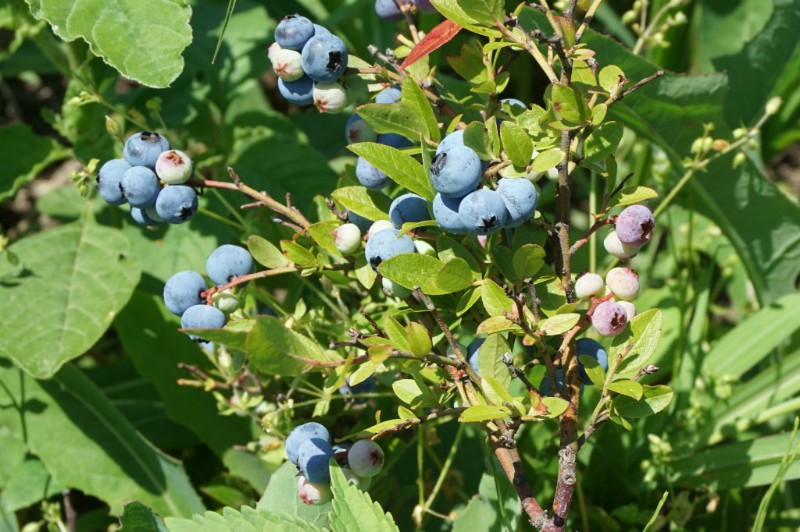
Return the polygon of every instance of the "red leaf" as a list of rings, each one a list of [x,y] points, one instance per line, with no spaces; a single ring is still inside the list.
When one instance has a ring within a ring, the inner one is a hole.
[[[415,62],[439,48],[454,38],[463,27],[449,20],[444,20],[430,31],[412,50],[410,54],[405,59],[399,68],[404,69]]]

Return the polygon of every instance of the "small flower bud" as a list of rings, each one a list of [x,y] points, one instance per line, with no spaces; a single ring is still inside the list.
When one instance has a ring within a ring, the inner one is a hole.
[[[770,99],[767,103],[765,109],[765,113],[768,115],[773,115],[777,113],[782,105],[783,102],[781,97],[777,96]]]

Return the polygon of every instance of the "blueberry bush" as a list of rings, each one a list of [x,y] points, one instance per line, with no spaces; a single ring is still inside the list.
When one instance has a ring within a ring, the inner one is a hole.
[[[543,0],[526,4],[500,0],[122,0],[92,4],[67,0],[10,0],[1,6],[0,119],[0,472],[0,530],[537,530],[795,529],[800,522],[797,410],[800,406],[800,246],[797,157],[800,128],[800,12],[793,0]]]

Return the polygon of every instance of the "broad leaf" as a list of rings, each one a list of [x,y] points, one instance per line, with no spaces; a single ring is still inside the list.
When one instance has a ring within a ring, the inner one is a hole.
[[[358,143],[347,146],[351,151],[357,155],[362,157],[384,173],[399,185],[421,196],[430,202],[435,195],[429,178],[422,165],[412,157],[393,147],[375,143]]]
[[[379,265],[378,269],[382,275],[408,289],[412,289],[419,286],[422,291],[429,295],[438,295],[456,292],[468,287],[472,282],[469,268],[466,262],[455,259],[445,263],[433,257],[416,253],[404,253],[390,258]],[[449,265],[456,262],[454,266]]]
[[[339,187],[331,194],[334,200],[350,211],[374,221],[381,220],[388,220],[388,211],[390,203],[387,197],[377,192],[369,190],[362,186]]]
[[[510,415],[510,411],[508,408],[500,406],[480,405],[475,405],[469,407],[460,414],[459,419],[460,422],[481,422],[496,419],[506,418]]]
[[[256,509],[276,513],[282,513],[303,520],[307,526],[314,529],[327,527],[329,515],[333,505],[329,502],[319,505],[305,505],[297,495],[297,467],[287,460],[271,477],[268,485],[257,505]]]
[[[333,465],[331,469],[331,487],[333,494],[333,510],[331,514],[330,523],[331,532],[351,532],[355,530],[367,530],[377,532],[400,532],[391,514],[385,512],[377,502],[372,501],[369,495],[348,482],[344,476],[340,467]]]
[[[322,362],[336,359],[333,355],[329,355],[318,343],[286,327],[284,323],[274,317],[262,316],[256,320],[255,325],[247,337],[248,356],[258,370],[266,374],[291,376],[296,375],[313,362]]]
[[[663,385],[651,386],[644,385],[641,399],[637,400],[627,396],[621,395],[614,398],[613,403],[616,413],[620,416],[627,418],[637,418],[644,417],[658,413],[668,406],[674,397],[674,392],[668,387]],[[632,393],[635,391],[632,388],[628,387],[620,387],[620,388]]]
[[[256,235],[251,235],[247,241],[247,246],[250,253],[256,261],[267,268],[280,268],[290,265],[291,263],[279,248],[267,240]]]
[[[13,124],[0,128],[0,144],[5,152],[15,156],[5,158],[4,163],[0,168],[0,202],[13,196],[21,186],[35,177],[48,166],[57,161],[69,157],[69,151],[58,144],[54,139],[38,136],[27,126],[20,124]]]

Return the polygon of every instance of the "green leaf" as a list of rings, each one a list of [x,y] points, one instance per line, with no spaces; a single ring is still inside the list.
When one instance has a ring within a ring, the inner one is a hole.
[[[247,338],[248,356],[258,370],[266,374],[290,376],[300,374],[304,368],[308,366],[308,361],[330,361],[336,359],[330,355],[316,342],[288,328],[279,319],[269,316],[262,316],[257,319],[253,328]]]
[[[510,159],[515,166],[525,167],[530,163],[533,151],[533,144],[527,132],[520,126],[509,121],[502,121],[500,128],[500,135],[502,142],[503,148]]]
[[[36,177],[43,170],[55,162],[69,157],[69,151],[61,146],[53,139],[36,135],[29,127],[21,124],[12,124],[0,128],[0,144],[5,152],[14,156],[8,157],[0,169],[0,201],[6,200],[14,195],[21,186]]]
[[[512,260],[513,267],[517,280],[524,280],[534,277],[544,264],[545,251],[543,247],[536,244],[526,244],[515,251]]]
[[[24,238],[8,248],[20,259],[16,267],[7,261],[0,261],[0,330],[0,354],[11,357],[27,372],[39,378],[51,377],[66,362],[79,356],[89,349],[110,326],[115,316],[129,299],[140,277],[140,266],[137,258],[131,251],[129,241],[118,231],[97,225],[87,217],[81,222],[69,224]]]
[[[480,422],[498,419],[506,418],[510,416],[510,411],[508,408],[500,406],[482,405],[475,405],[469,407],[460,414],[459,418],[459,422]]]
[[[319,246],[332,255],[337,256],[342,256],[342,253],[336,248],[333,233],[334,230],[341,225],[341,222],[334,220],[328,220],[315,223],[311,225],[307,228],[307,232],[311,237]]]
[[[377,143],[357,143],[347,146],[351,151],[357,155],[362,157],[384,173],[399,185],[421,196],[430,202],[435,195],[429,178],[422,165],[412,157],[393,147]]]
[[[455,292],[468,287],[471,282],[471,275],[465,278],[458,273],[464,271],[464,266],[449,267],[450,262],[444,263],[436,258],[416,253],[403,253],[390,258],[379,265],[378,270],[385,277],[408,289],[412,289],[417,286],[425,293],[429,295],[440,295]],[[440,273],[444,282],[440,286],[439,281]]]
[[[616,65],[611,64],[601,69],[598,77],[598,81],[600,85],[605,91],[610,92],[617,87],[621,79],[625,78],[623,71]]]
[[[107,397],[77,367],[67,364],[48,381],[37,381],[21,373],[8,360],[0,361],[0,397],[5,405],[26,405],[22,411],[17,407],[0,409],[0,426],[6,426],[14,433],[24,437],[31,453],[35,454],[57,481],[109,503],[111,513],[120,514],[128,501],[137,500],[151,507],[158,513],[187,517],[204,508],[182,466],[178,462],[162,453],[140,435],[120,412],[111,405]]]
[[[622,190],[611,203],[611,207],[635,204],[650,200],[658,197],[658,193],[651,188],[643,186],[634,186],[632,187],[628,187]]]
[[[485,279],[481,288],[481,299],[488,316],[503,316],[505,312],[511,314],[514,307],[514,303],[512,299],[506,295],[505,291],[491,279]]]
[[[417,115],[419,122],[425,126],[422,130],[418,131],[417,134],[422,133],[424,138],[438,142],[441,138],[440,132],[435,114],[429,101],[422,90],[412,76],[408,76],[402,83],[401,98],[402,104]]]
[[[356,110],[357,114],[377,133],[396,133],[412,140],[418,139],[421,131],[425,131],[426,126],[421,117],[401,103],[383,104],[372,103],[359,106]]]
[[[259,263],[267,268],[281,268],[291,265],[291,261],[289,261],[280,249],[266,239],[256,235],[252,235],[248,237],[247,244],[248,249],[253,258]]]
[[[631,349],[619,365],[615,376],[622,377],[631,377],[637,374],[641,368],[645,366],[657,348],[662,333],[662,312],[658,309],[649,309],[633,318],[624,332],[614,338],[609,355],[610,361],[622,353],[628,344],[632,343]]]
[[[430,0],[434,6],[443,16],[470,31],[482,35],[492,37],[500,37],[500,31],[488,28],[481,25],[474,19],[467,15],[460,4],[460,0]]]
[[[582,364],[585,371],[594,385],[602,388],[604,384],[606,376],[604,371],[595,358],[587,355],[580,355],[578,358]]]
[[[301,267],[306,268],[315,267],[317,264],[317,258],[311,250],[302,246],[293,240],[281,240],[280,243],[281,248],[287,259],[292,263],[296,264]]]
[[[459,4],[467,15],[478,22],[492,27],[495,23],[502,22],[505,16],[504,9],[504,2],[501,0],[460,0]]]
[[[566,314],[558,314],[541,321],[537,325],[537,329],[547,336],[555,336],[563,334],[575,326],[582,316],[576,313],[568,313]]]
[[[3,487],[2,498],[2,504],[5,509],[13,512],[37,504],[43,499],[57,495],[68,487],[57,482],[39,459],[29,456],[4,473],[8,476],[8,483]],[[23,445],[23,456],[27,450]]]
[[[430,390],[420,382],[413,379],[402,379],[392,383],[392,389],[397,397],[413,409],[431,406],[437,404],[437,400]]]
[[[471,285],[473,280],[472,272],[468,263],[460,258],[456,257],[446,262],[436,277],[436,284],[439,289],[447,293],[451,293],[460,291]]]
[[[388,220],[388,211],[390,203],[389,199],[384,195],[361,186],[352,186],[348,187],[342,187],[333,191],[331,195],[336,202],[340,203],[343,207],[371,220],[375,221],[380,220]]]
[[[372,500],[369,495],[347,481],[339,465],[332,465],[331,470],[331,487],[334,497],[330,525],[331,532],[351,532],[355,530],[367,530],[377,532],[400,532],[390,513],[384,512],[380,505]]]
[[[122,532],[166,532],[167,530],[161,517],[150,508],[140,502],[134,501],[125,505],[123,513],[120,519],[120,523]]]
[[[631,398],[638,401],[642,398],[644,391],[643,386],[637,382],[629,380],[621,380],[610,383],[607,388],[608,390]]]
[[[499,383],[506,388],[510,385],[511,379],[509,370],[502,360],[503,354],[512,352],[502,334],[490,334],[485,340],[479,349],[478,360],[478,367],[480,376],[493,378]]]
[[[389,339],[394,347],[403,351],[410,352],[411,348],[405,328],[397,321],[393,315],[386,313],[383,317],[381,324]]]
[[[426,328],[420,324],[415,322],[410,322],[407,327],[407,334],[409,346],[414,355],[419,357],[429,354],[432,348],[432,344],[430,336]]]
[[[297,467],[287,460],[273,474],[265,491],[256,506],[257,511],[265,511],[275,514],[280,514],[285,518],[291,517],[293,521],[301,520],[308,527],[315,530],[327,527],[329,517],[333,504],[329,502],[319,505],[305,505],[297,495]],[[278,523],[272,530],[283,530]],[[270,530],[261,528],[257,530]],[[196,526],[193,530],[199,530]]]
[[[579,94],[574,89],[569,86],[560,84],[552,84],[552,105],[557,117],[569,124],[579,124],[585,122],[590,115],[588,107]]]
[[[547,150],[540,153],[534,157],[531,167],[533,172],[540,173],[545,172],[554,167],[561,162],[564,157],[563,152],[557,148],[553,148],[548,150]]]
[[[189,532],[201,530],[212,530],[220,532],[254,532],[268,530],[279,530],[287,532],[321,531],[324,530],[300,518],[279,510],[274,512],[263,509],[254,509],[243,505],[238,512],[230,507],[223,508],[221,513],[209,511],[195,515],[190,519],[178,519],[170,517],[165,518],[167,529],[171,532]],[[296,494],[296,482],[295,485],[295,498],[299,500]]]
[[[68,42],[81,39],[88,44],[93,53],[118,70],[126,77],[151,87],[162,88],[169,86],[183,70],[184,62],[181,54],[192,41],[192,32],[189,22],[193,11],[181,0],[171,0],[143,3],[138,0],[118,0],[114,2],[75,2],[68,0],[28,0],[33,16],[41,20],[46,20],[57,35]],[[141,43],[137,47],[131,43]]]
[[[613,403],[616,413],[620,416],[627,418],[636,418],[645,417],[660,412],[669,405],[674,396],[673,390],[666,386],[662,385],[652,386],[644,385],[642,398],[639,401],[623,395],[615,397]]]
[[[702,361],[701,373],[713,373],[719,375],[728,375],[734,379],[738,378],[760,362],[788,337],[800,328],[800,312],[796,312],[800,305],[800,293],[787,295],[752,315],[732,330],[716,343]]]
[[[604,124],[595,129],[586,139],[584,146],[584,162],[594,162],[603,160],[609,155],[615,152],[622,139],[624,128],[621,123],[611,121]]]
[[[569,402],[559,397],[545,397],[541,399],[547,409],[547,417],[554,418],[559,416],[564,413],[569,406]]]
[[[488,131],[483,123],[479,122],[471,122],[464,131],[464,137],[463,135],[464,144],[475,151],[481,160],[489,160],[493,159],[493,152],[492,143]]]
[[[504,316],[494,316],[486,319],[478,325],[476,332],[477,335],[513,331],[519,333],[523,332],[521,327]]]
[[[481,268],[474,256],[459,242],[445,235],[440,235],[436,242],[439,259],[444,262],[448,262],[454,258],[457,257],[467,262],[470,268],[474,280],[481,279]]]

